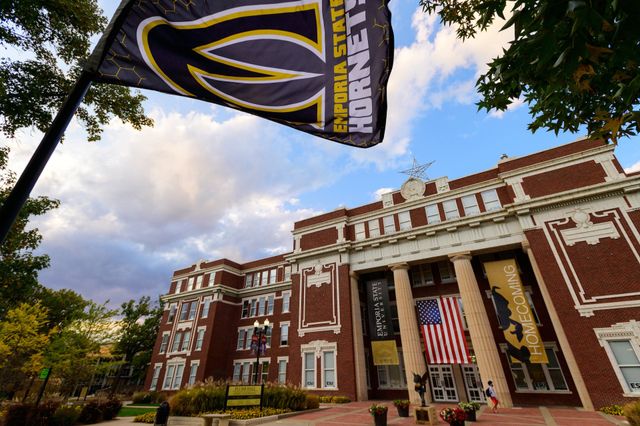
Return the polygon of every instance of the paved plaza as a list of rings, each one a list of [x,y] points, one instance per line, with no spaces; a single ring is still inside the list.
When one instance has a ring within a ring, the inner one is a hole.
[[[537,407],[529,407],[505,409],[501,409],[498,414],[493,414],[483,406],[478,414],[478,419],[475,423],[479,425],[520,426],[533,425],[566,426],[596,426],[625,425],[629,424],[622,417],[605,415],[599,412],[590,412],[575,408]],[[373,425],[373,419],[367,411],[372,402],[355,402],[346,404],[327,406],[319,410],[308,413],[303,413],[261,424],[265,426],[300,426]],[[391,402],[385,402],[389,406],[388,417],[388,425],[401,425],[416,424],[413,417],[403,418],[399,417]],[[133,418],[122,418],[106,423],[110,426],[139,425],[141,423],[133,423]],[[436,405],[437,410],[450,405]],[[447,425],[443,421],[438,421],[438,425]],[[466,425],[474,425],[470,421]]]

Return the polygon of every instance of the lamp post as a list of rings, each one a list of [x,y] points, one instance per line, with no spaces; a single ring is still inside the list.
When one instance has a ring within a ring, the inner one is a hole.
[[[256,352],[256,366],[254,374],[254,384],[258,384],[258,372],[261,352],[263,356],[266,351],[267,335],[269,328],[269,322],[268,317],[261,326],[257,319],[254,323],[254,333],[252,337],[252,346]]]

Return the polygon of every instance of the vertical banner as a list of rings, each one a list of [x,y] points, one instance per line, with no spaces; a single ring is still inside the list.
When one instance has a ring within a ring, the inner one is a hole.
[[[398,365],[399,361],[396,346],[389,302],[388,288],[386,279],[379,279],[366,282],[369,325],[370,335],[373,355],[374,365]]]
[[[517,266],[514,259],[508,259],[499,261],[485,262],[484,265],[490,285],[493,299],[500,326],[503,330],[508,346],[508,352],[513,362],[532,363],[537,364],[548,363],[547,355],[528,301],[520,279]]]

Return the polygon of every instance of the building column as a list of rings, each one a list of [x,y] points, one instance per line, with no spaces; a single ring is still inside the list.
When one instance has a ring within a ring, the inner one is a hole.
[[[459,290],[461,296],[468,327],[478,367],[485,389],[489,380],[493,382],[500,405],[507,408],[512,406],[511,397],[502,365],[500,361],[500,354],[494,338],[481,293],[472,266],[470,253],[462,253],[449,256],[454,264]]]
[[[360,301],[358,286],[358,274],[352,271],[350,274],[350,287],[352,318],[352,326],[354,353],[355,380],[357,401],[364,401],[368,400],[368,392],[366,376],[366,369],[365,365],[366,361],[364,350],[364,343],[362,329],[362,323]]]
[[[413,374],[415,373],[421,376],[427,372],[426,362],[423,353],[415,307],[408,273],[409,265],[405,263],[401,263],[388,266],[393,272],[397,307],[403,356],[409,398],[412,404],[419,406],[421,403],[419,394],[415,391],[415,387],[413,381]],[[430,391],[425,394],[425,401],[431,402]]]
[[[585,410],[593,411],[594,407],[572,350],[548,289],[542,275],[529,242],[526,239],[522,244],[524,250],[528,256],[536,279],[550,318],[553,325],[560,348],[563,354],[582,404]]]

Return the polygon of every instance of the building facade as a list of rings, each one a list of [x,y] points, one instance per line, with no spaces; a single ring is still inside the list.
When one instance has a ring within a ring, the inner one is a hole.
[[[425,182],[414,177],[407,180],[400,190],[383,195],[381,201],[353,208],[343,208],[295,223],[292,252],[243,264],[224,259],[203,261],[174,273],[165,301],[165,311],[145,386],[149,389],[171,391],[209,377],[251,382],[255,380],[289,382],[322,395],[344,395],[357,399],[419,398],[413,389],[413,373],[428,374],[428,400],[437,402],[484,401],[485,382],[491,379],[504,406],[533,404],[579,406],[592,409],[640,396],[640,311],[640,174],[626,174],[614,156],[614,146],[602,142],[583,140],[522,157],[501,159],[495,168],[457,179],[441,178]],[[506,338],[484,264],[499,260],[514,261],[546,355],[547,363],[515,362],[509,355]],[[447,364],[427,363],[416,303],[447,296],[455,298],[472,362]],[[366,290],[371,281],[383,282],[388,290],[390,320],[399,358],[399,365],[374,365],[369,317],[372,307]],[[254,322],[270,321],[266,353],[258,359],[251,347]]]

